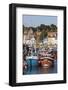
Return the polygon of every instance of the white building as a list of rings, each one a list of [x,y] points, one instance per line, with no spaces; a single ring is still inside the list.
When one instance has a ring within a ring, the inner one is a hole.
[[[48,45],[51,46],[52,45],[53,46],[57,46],[57,32],[48,32],[48,36],[47,37],[48,41]]]

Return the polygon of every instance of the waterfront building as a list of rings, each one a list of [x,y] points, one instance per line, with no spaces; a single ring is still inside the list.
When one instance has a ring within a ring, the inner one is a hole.
[[[47,36],[48,42],[48,46],[51,47],[57,46],[57,32],[48,32]]]
[[[34,38],[34,34],[32,28],[25,28],[24,31],[23,36],[23,40],[24,44],[28,44],[28,45],[32,43],[32,38],[33,40],[34,41],[35,39]],[[34,42],[33,42],[33,43],[34,43]]]

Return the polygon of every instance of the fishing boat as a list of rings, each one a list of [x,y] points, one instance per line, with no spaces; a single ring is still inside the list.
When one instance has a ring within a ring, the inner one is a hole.
[[[40,65],[43,67],[48,68],[52,66],[53,64],[53,59],[49,57],[44,57],[42,58],[44,59],[40,58]]]
[[[31,59],[38,59],[38,56],[34,56],[30,55],[32,56],[26,56],[26,60]]]
[[[39,54],[39,65],[46,68],[51,67],[53,64],[54,59],[53,59],[51,54],[50,54],[46,51],[41,51]]]
[[[26,60],[28,65],[28,67],[37,66],[38,66],[38,56],[34,56],[30,55],[32,56],[26,56]]]

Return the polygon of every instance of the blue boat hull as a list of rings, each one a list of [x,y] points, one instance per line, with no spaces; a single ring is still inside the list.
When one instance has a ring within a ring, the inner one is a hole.
[[[36,59],[29,59],[27,60],[27,64],[30,68],[30,66],[37,66],[38,64],[38,60]]]

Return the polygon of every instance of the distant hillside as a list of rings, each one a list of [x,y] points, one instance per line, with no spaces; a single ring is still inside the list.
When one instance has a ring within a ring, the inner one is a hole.
[[[45,30],[47,32],[52,31],[57,32],[57,26],[53,24],[49,25],[40,24],[42,25],[36,27],[27,27],[23,25],[23,30],[29,30],[31,28],[32,28],[33,32],[40,30],[39,31]],[[27,29],[25,29],[25,28],[26,28]]]

